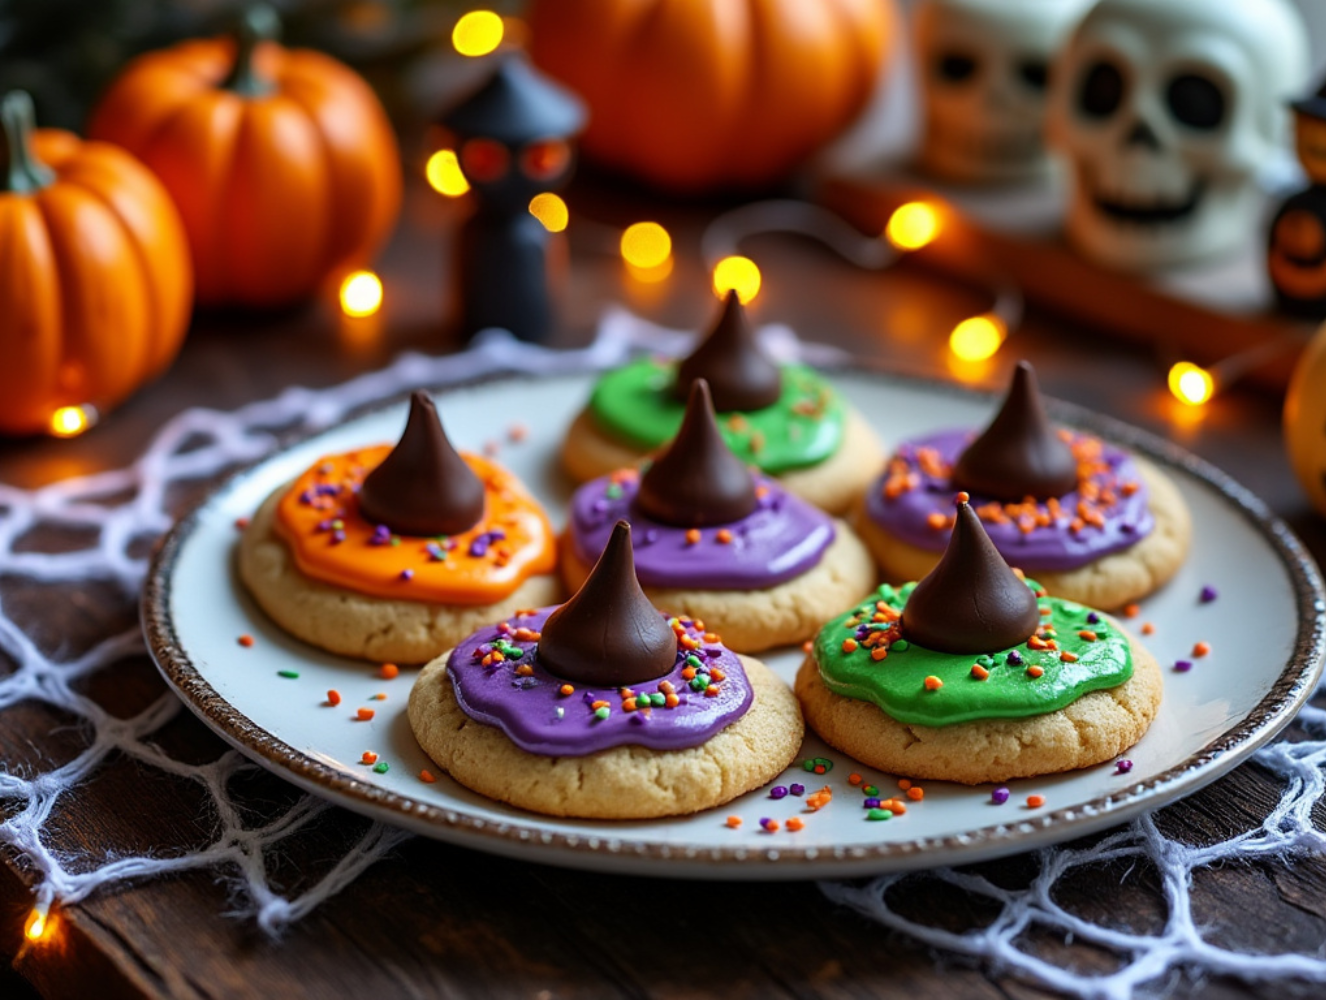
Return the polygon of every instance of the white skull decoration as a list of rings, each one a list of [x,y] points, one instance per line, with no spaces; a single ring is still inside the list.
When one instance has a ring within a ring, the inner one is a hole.
[[[1091,0],[922,0],[915,14],[915,35],[924,104],[924,133],[920,162],[929,173],[958,182],[1010,182],[1034,178],[1048,171],[1050,163],[1043,139],[1048,73],[1055,54]]]
[[[1276,155],[1288,132],[1286,101],[1304,87],[1308,64],[1305,30],[1295,9],[1285,0],[1102,0],[1082,22],[1056,64],[1050,103],[1050,143],[1071,160],[1073,185],[1066,223],[1069,239],[1082,254],[1111,268],[1138,271],[1222,255],[1251,240],[1261,244],[1256,171]]]

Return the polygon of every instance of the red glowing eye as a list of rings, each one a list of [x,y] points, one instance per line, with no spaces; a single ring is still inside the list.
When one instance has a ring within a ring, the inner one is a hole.
[[[570,158],[570,148],[566,142],[558,140],[545,140],[532,143],[524,147],[521,154],[521,169],[527,177],[537,180],[544,180],[557,176],[565,170]]]
[[[461,150],[461,165],[463,173],[472,181],[481,183],[494,181],[499,179],[508,171],[510,155],[506,147],[500,143],[487,139],[472,139],[464,144]]]

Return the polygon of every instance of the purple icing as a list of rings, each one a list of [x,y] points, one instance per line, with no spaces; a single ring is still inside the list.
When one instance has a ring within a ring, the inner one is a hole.
[[[1034,575],[1035,570],[1064,571],[1078,568],[1107,555],[1127,548],[1152,531],[1155,522],[1148,505],[1148,492],[1135,463],[1125,452],[1103,443],[1100,459],[1108,468],[1092,475],[1094,482],[1117,493],[1116,503],[1102,510],[1104,527],[1086,526],[1076,533],[1069,529],[1081,495],[1076,490],[1059,499],[1064,515],[1051,527],[1039,526],[1025,534],[1011,519],[999,524],[982,519],[988,535],[1008,562]],[[916,450],[931,447],[945,467],[950,467],[973,436],[970,431],[943,431],[913,440],[900,446],[895,456],[905,460],[918,485],[890,500],[883,495],[888,470],[868,488],[866,507],[869,518],[896,537],[921,548],[942,552],[950,531],[932,529],[927,519],[935,512],[947,517],[952,511],[954,490],[949,478],[930,475],[920,470]],[[975,495],[970,500],[976,509],[992,501]],[[1125,497],[1121,488],[1124,483],[1136,483],[1135,492]]]
[[[569,528],[576,556],[591,566],[606,545],[616,521],[624,517],[632,523],[637,577],[644,586],[713,589],[765,589],[799,576],[815,566],[836,536],[830,516],[787,492],[771,480],[756,476],[761,493],[758,509],[746,517],[725,525],[699,529],[700,540],[693,544],[687,541],[687,529],[662,524],[634,510],[632,502],[638,488],[638,479],[633,476],[616,482],[609,476],[582,485],[572,498]],[[730,542],[718,542],[719,530],[730,533]]]
[[[704,665],[703,673],[719,667],[725,675],[714,697],[692,689],[682,674],[690,651],[679,648],[676,665],[669,674],[633,688],[637,695],[654,694],[664,680],[671,683],[680,702],[675,708],[657,707],[626,712],[618,688],[588,689],[577,686],[569,697],[559,692],[565,682],[543,669],[537,654],[537,641],[516,639],[517,628],[539,632],[554,608],[548,607],[508,620],[509,633],[499,625],[486,627],[462,641],[449,656],[447,667],[458,703],[468,717],[500,729],[515,745],[528,752],[551,756],[581,756],[620,745],[637,745],[659,750],[683,749],[700,745],[745,714],[753,699],[753,691],[737,655],[719,644],[703,642],[703,634],[688,625],[685,632],[703,645],[693,653]],[[510,657],[486,667],[481,659],[503,644],[523,651],[519,658]],[[593,703],[608,702],[608,717],[597,718]],[[525,676],[516,671],[526,663],[533,671]]]

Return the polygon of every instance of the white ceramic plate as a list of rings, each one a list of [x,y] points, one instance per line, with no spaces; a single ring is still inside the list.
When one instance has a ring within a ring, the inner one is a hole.
[[[481,798],[442,776],[429,785],[418,776],[430,763],[412,738],[405,711],[412,670],[389,682],[378,678],[375,665],[331,656],[284,635],[247,597],[234,575],[235,519],[250,515],[270,492],[326,453],[395,439],[405,419],[402,402],[293,445],[229,480],[172,531],[158,550],[143,599],[144,623],[154,658],[169,682],[200,718],[240,751],[297,785],[351,809],[434,837],[480,849],[560,865],[673,877],[766,879],[841,876],[972,861],[1056,842],[1109,826],[1190,793],[1228,771],[1282,728],[1314,689],[1322,668],[1323,592],[1317,569],[1288,530],[1251,494],[1205,463],[1149,435],[1065,405],[1055,406],[1056,417],[1146,453],[1174,476],[1194,515],[1196,544],[1188,562],[1166,590],[1145,602],[1140,620],[1156,624],[1148,643],[1164,667],[1166,690],[1158,719],[1129,756],[1135,767],[1121,776],[1111,763],[1056,777],[1015,782],[1007,805],[992,805],[989,789],[926,782],[924,799],[890,821],[868,821],[861,791],[847,780],[854,770],[889,796],[897,794],[897,778],[872,772],[809,737],[802,757],[828,757],[836,766],[823,777],[794,768],[773,784],[833,788],[832,804],[812,814],[795,795],[773,800],[766,789],[694,817],[654,822],[611,823],[548,819]],[[477,450],[490,441],[502,442],[499,460],[525,480],[561,525],[570,488],[555,465],[562,432],[587,397],[590,376],[491,381],[448,391],[438,398],[451,437],[462,447]],[[889,444],[932,428],[982,424],[993,406],[990,398],[938,384],[858,372],[840,372],[835,381]],[[788,649],[765,658],[790,683],[801,654]],[[1186,674],[1170,669],[1201,640],[1213,650]],[[368,749],[390,768],[381,775],[359,761]],[[508,442],[508,430],[518,422],[529,430],[523,443]],[[1200,603],[1198,593],[1208,583],[1220,592],[1215,602]],[[338,708],[327,707],[324,694],[334,687],[345,698]],[[371,722],[354,721],[360,706],[377,710]],[[802,815],[804,829],[787,831],[787,818]],[[761,829],[763,816],[779,821],[777,833]],[[1025,804],[1031,793],[1045,797],[1040,809]],[[242,633],[255,637],[251,649],[237,644]],[[735,830],[725,824],[730,814],[744,819]]]

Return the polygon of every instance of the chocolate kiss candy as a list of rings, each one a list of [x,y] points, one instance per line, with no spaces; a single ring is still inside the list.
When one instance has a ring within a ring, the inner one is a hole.
[[[706,380],[701,378],[692,383],[684,419],[676,435],[641,478],[634,504],[641,512],[660,523],[680,527],[703,527],[737,521],[753,512],[758,503],[752,474],[725,443],[717,426]]]
[[[548,617],[541,631],[537,652],[539,661],[553,676],[593,687],[613,688],[646,682],[668,673],[676,664],[678,640],[661,613],[648,600],[636,579],[629,522],[619,519],[603,552],[577,593]]]
[[[1036,631],[1040,621],[1038,602],[1028,586],[1012,571],[991,542],[976,514],[960,493],[955,526],[941,561],[914,589],[902,611],[901,628],[904,638],[926,649],[955,654],[992,653],[1022,644]]]
[[[715,409],[719,412],[758,410],[772,405],[781,397],[781,369],[758,346],[744,309],[735,291],[729,291],[718,323],[692,353],[681,362],[677,370],[674,393],[678,398],[687,399],[692,382],[698,378],[705,378],[709,383]]]
[[[1002,501],[1016,502],[1031,496],[1039,500],[1063,496],[1077,486],[1077,463],[1069,446],[1049,423],[1038,389],[1034,370],[1028,362],[1022,360],[1016,367],[1010,387],[998,413],[985,430],[959,457],[952,471],[952,482],[955,489]]]
[[[386,525],[394,533],[415,536],[430,536],[461,533],[473,527],[483,517],[485,502],[484,485],[449,442],[430,396],[418,390],[412,394],[408,421],[400,440],[382,462],[365,479],[358,494],[361,515],[371,523]]]

